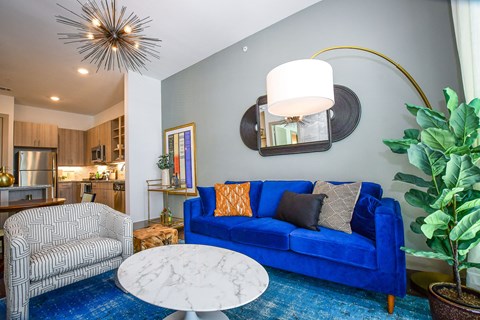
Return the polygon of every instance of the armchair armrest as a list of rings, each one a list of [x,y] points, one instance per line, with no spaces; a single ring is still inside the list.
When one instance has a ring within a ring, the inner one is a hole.
[[[396,200],[389,198],[383,198],[381,201],[381,205],[376,208],[375,215],[376,241],[378,268],[386,272],[394,273],[403,280],[398,281],[401,282],[406,283],[406,263],[405,252],[400,249],[400,247],[404,246],[404,232],[403,223],[400,206]]]
[[[198,197],[196,198],[189,199],[185,201],[184,202],[184,228],[185,232],[190,232],[190,223],[191,219],[197,216],[201,216],[203,213],[203,211],[200,198]]]
[[[100,213],[100,235],[118,240],[122,243],[122,257],[124,261],[126,259],[133,254],[133,226],[131,218],[127,215],[117,211],[107,206],[103,206],[102,210]]]
[[[4,240],[5,248],[3,248],[5,261],[4,268],[5,268],[4,275],[7,303],[7,314],[24,314],[28,318],[28,301],[30,286],[30,246],[27,240],[26,228],[14,216],[6,220],[4,227]],[[22,299],[14,298],[16,297],[23,297]]]

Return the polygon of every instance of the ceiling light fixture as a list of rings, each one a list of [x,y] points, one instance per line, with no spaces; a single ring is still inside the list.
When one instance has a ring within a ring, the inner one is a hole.
[[[85,68],[78,68],[77,72],[78,70],[78,74],[79,73],[83,75],[86,75],[90,72]]]
[[[81,13],[78,14],[56,3],[62,8],[75,16],[77,20],[62,16],[56,16],[56,21],[74,28],[76,33],[58,33],[60,40],[66,40],[64,44],[79,43],[78,52],[85,57],[82,61],[86,60],[97,66],[97,72],[102,67],[107,70],[124,69],[139,72],[141,68],[147,69],[145,65],[149,56],[159,59],[159,53],[156,49],[159,45],[160,39],[146,37],[142,33],[151,21],[149,16],[141,20],[133,12],[126,16],[126,7],[123,5],[118,15],[115,0],[108,0],[100,1],[100,5],[93,0],[89,0],[84,4],[77,0],[81,7]]]
[[[56,96],[52,96],[49,98],[53,101],[57,102],[61,99],[60,98]]]

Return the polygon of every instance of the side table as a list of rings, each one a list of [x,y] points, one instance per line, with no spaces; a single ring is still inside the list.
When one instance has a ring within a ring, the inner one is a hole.
[[[137,252],[147,249],[159,246],[174,244],[178,244],[178,230],[173,228],[162,226],[164,225],[156,224],[151,226],[133,231],[133,239],[134,251]]]
[[[173,218],[172,223],[163,221],[160,218],[160,217],[152,219],[151,215],[150,196],[150,192],[160,192],[165,195],[163,199],[164,204],[164,208],[169,208],[169,195],[184,195],[186,201],[188,193],[187,194],[188,188],[184,181],[182,180],[179,185],[174,186],[172,185],[162,185],[162,179],[153,179],[146,181],[147,185],[148,199],[148,223],[154,222],[155,223],[161,223],[169,227],[173,222],[174,220],[180,218]],[[183,229],[183,219],[181,219],[181,224]]]

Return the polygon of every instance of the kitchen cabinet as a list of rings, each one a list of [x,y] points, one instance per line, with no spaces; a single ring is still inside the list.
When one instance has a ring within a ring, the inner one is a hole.
[[[57,161],[59,166],[81,166],[86,164],[85,159],[85,145],[86,135],[85,131],[77,130],[66,129],[58,128],[58,148]]]
[[[91,149],[99,145],[105,145],[106,162],[112,162],[112,126],[111,121],[106,121],[108,122],[103,123],[88,130],[87,129],[86,146],[86,152],[87,160],[86,164],[91,164],[92,159],[91,158]]]
[[[53,148],[58,148],[58,127],[55,125],[34,123],[18,121],[14,121],[14,146],[19,147],[30,147]]]
[[[57,187],[58,197],[60,198],[64,198],[66,199],[65,204],[79,203],[80,199],[79,194],[80,196],[79,184],[75,182],[59,182]]]
[[[114,207],[114,197],[113,182],[109,182],[105,181],[106,182],[93,182],[92,185],[92,193],[96,193],[95,202],[97,203],[101,203],[106,205],[112,208]]]

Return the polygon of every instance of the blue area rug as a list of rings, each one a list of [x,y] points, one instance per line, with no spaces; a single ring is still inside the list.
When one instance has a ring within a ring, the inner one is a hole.
[[[404,299],[397,298],[394,314],[389,316],[386,310],[386,295],[353,288],[275,269],[267,268],[270,279],[269,287],[263,295],[256,300],[242,307],[224,311],[231,320],[253,320],[268,319],[289,320],[302,319],[306,320],[331,319],[413,319],[417,320],[426,319],[431,319],[427,299],[407,295]],[[114,270],[92,278],[84,280],[33,298],[30,302],[30,319],[103,319],[161,319],[174,311],[151,305],[123,292],[114,285]],[[1,299],[0,304],[0,319],[6,316],[5,299]]]

